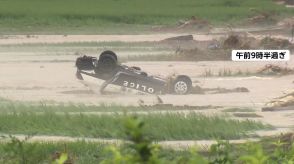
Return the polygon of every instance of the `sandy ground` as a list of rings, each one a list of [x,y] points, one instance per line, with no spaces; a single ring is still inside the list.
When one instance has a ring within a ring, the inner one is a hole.
[[[137,105],[138,100],[142,99],[148,104],[154,104],[156,99],[154,95],[139,94],[136,91],[121,93],[119,88],[110,86],[107,90],[115,93],[108,95],[100,95],[98,91],[100,85],[103,81],[92,78],[85,77],[85,81],[76,80],[75,73],[76,69],[74,63],[66,62],[27,62],[23,63],[13,62],[9,63],[1,63],[0,68],[0,96],[9,99],[24,101],[37,101],[50,100],[65,102],[93,104],[108,103],[114,103],[122,105]],[[206,69],[211,69],[211,71],[216,71],[229,68],[233,70],[240,69],[244,71],[249,70],[260,69],[264,63],[236,63],[227,61],[225,62],[133,62],[125,64],[132,66],[139,66],[147,72],[154,75],[165,77],[173,73],[180,74],[185,74],[191,76],[194,84],[204,88],[216,88],[218,87],[231,89],[238,87],[244,87],[248,88],[250,92],[246,93],[203,94],[179,95],[162,95],[161,97],[165,103],[177,105],[194,105],[239,106],[262,107],[265,103],[274,98],[282,95],[293,88],[293,83],[294,75],[279,77],[257,77],[253,76],[249,77],[199,77],[204,73]]]
[[[33,51],[29,54],[23,54],[23,52],[0,52],[0,97],[13,100],[39,102],[46,101],[50,101],[66,103],[78,103],[99,105],[104,104],[131,105],[138,105],[138,101],[144,101],[144,104],[151,105],[158,103],[155,95],[144,94],[133,91],[122,92],[119,87],[110,86],[106,89],[113,93],[102,96],[99,92],[99,87],[103,81],[86,77],[84,82],[75,78],[76,69],[74,63],[76,56],[72,55],[41,55]],[[294,75],[265,77],[247,76],[249,77],[203,77],[202,75],[208,70],[217,73],[227,68],[232,71],[253,72],[258,70],[265,65],[270,63],[260,62],[207,61],[209,62],[136,62],[122,63],[131,66],[139,66],[144,70],[150,74],[165,77],[171,74],[185,74],[192,77],[193,85],[197,85],[203,88],[218,88],[216,87],[231,89],[238,87],[246,87],[250,92],[238,93],[204,94],[176,95],[159,95],[164,103],[178,105],[205,106],[209,105],[213,106],[232,107],[248,107],[254,109],[256,114],[260,115],[260,118],[249,118],[273,125],[286,131],[293,128],[294,116],[294,111],[270,112],[261,112],[261,108],[265,106],[266,103],[275,98],[284,95],[294,88]],[[28,37],[24,36],[9,36],[0,38],[0,44],[45,43],[79,42],[88,41],[154,41],[161,40],[167,37],[174,36],[173,34],[160,35],[112,36],[105,35],[89,36],[84,35],[76,36],[57,36],[53,35],[47,36]],[[287,62],[276,62],[272,64],[294,68],[294,59],[291,55],[291,60]],[[167,142],[161,143],[168,145],[186,144],[190,145],[196,141],[180,141],[182,142]],[[259,132],[260,135],[269,135],[281,133],[279,128],[274,132]],[[198,35],[193,37],[200,40],[211,39],[212,36]],[[206,112],[219,113],[218,109],[212,109]],[[209,143],[212,141],[197,141],[200,143]]]

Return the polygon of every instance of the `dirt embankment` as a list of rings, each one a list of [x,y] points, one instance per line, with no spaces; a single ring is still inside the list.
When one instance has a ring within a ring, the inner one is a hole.
[[[294,43],[291,43],[289,40],[280,38],[271,37],[267,37],[257,38],[249,34],[238,34],[232,33],[225,37],[221,37],[217,39],[206,41],[198,41],[194,40],[192,35],[183,36],[175,37],[163,40],[161,43],[169,44],[175,48],[175,55],[171,56],[172,60],[205,61],[231,60],[231,54],[232,50],[237,50],[260,49],[289,49],[290,51],[294,50]]]

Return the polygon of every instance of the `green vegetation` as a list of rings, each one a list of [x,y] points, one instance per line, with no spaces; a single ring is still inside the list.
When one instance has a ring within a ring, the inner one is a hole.
[[[35,113],[44,112],[69,113],[76,114],[87,112],[102,112],[106,113],[111,112],[111,113],[116,112],[116,113],[123,112],[143,112],[141,111],[148,112],[171,111],[191,110],[195,110],[214,109],[219,108],[219,106],[210,106],[212,105],[204,106],[177,106],[167,105],[141,106],[122,106],[118,104],[104,104],[102,103],[98,106],[94,105],[74,104],[65,104],[54,102],[49,101],[39,102],[21,102],[6,100],[0,98],[0,113],[7,112],[37,112]]]
[[[200,76],[205,77],[241,77],[256,76],[260,77],[273,76],[281,76],[291,74],[293,74],[293,70],[289,69],[290,68],[286,68],[278,67],[281,69],[275,72],[269,69],[270,70],[260,71],[251,71],[247,70],[245,71],[239,70],[235,71],[230,69],[226,69],[226,68],[219,70],[218,73],[214,73],[209,69],[205,70],[204,73]],[[260,70],[263,69],[262,67]]]
[[[124,118],[124,114],[103,114],[99,113],[83,114],[81,113],[75,114],[48,112],[26,112],[0,113],[0,132],[7,134],[27,134],[50,135],[58,135],[84,137],[111,138],[124,138],[122,131],[123,127],[119,122]],[[235,139],[247,136],[247,133],[256,130],[272,128],[270,126],[250,120],[242,121],[230,119],[225,116],[206,116],[192,112],[191,112],[186,115],[179,113],[154,113],[144,114],[140,117],[146,122],[145,132],[152,135],[152,138],[156,140],[180,140],[203,139]]]
[[[54,51],[62,51],[59,53],[64,53],[64,51],[74,51],[89,52],[93,51],[97,52],[102,51],[106,49],[111,49],[114,51],[121,51],[119,52],[126,51],[130,52],[135,51],[149,51],[150,53],[150,50],[155,51],[165,52],[166,51],[170,51],[171,46],[170,46],[166,44],[160,44],[157,42],[124,42],[114,41],[112,42],[79,42],[57,43],[34,43],[30,44],[8,45],[1,45],[0,50],[0,51],[7,52],[11,51],[15,52],[17,51],[24,52],[28,52],[37,51],[35,52],[43,51],[49,53],[47,52]]]
[[[183,59],[184,58],[180,55],[172,53],[173,54],[167,54],[151,55],[135,55],[126,57],[121,59],[123,61],[189,61],[193,60],[191,61],[195,60],[190,58],[191,59],[189,60],[189,58]]]
[[[31,56],[33,55],[46,57],[47,61],[56,62],[60,61],[67,62],[74,62],[77,56],[86,55],[92,55],[98,57],[100,53],[106,50],[111,50],[118,53],[120,63],[121,62],[138,60],[142,57],[141,61],[147,60],[146,61],[152,60],[152,58],[156,59],[163,55],[172,56],[174,52],[173,48],[169,45],[164,43],[150,42],[118,42],[114,41],[114,42],[75,42],[55,44],[44,44],[40,43],[32,44],[6,45],[2,45],[0,48],[0,52],[6,52],[0,54],[0,56],[4,56],[8,53],[14,53],[10,55],[12,55]],[[33,60],[38,62],[38,59]]]
[[[147,42],[149,41],[143,42],[123,42],[119,41],[101,42],[96,42],[86,41],[84,42],[75,42],[55,43],[27,43],[15,45],[8,45],[10,44],[5,45],[1,45],[1,49],[4,48],[33,48],[38,47],[36,48],[42,47],[46,48],[47,47],[51,47],[49,48],[56,47],[68,47],[72,48],[77,47],[118,47],[120,48],[121,47],[134,48],[132,47],[139,48],[146,48],[147,49],[160,47],[158,48],[169,47],[167,48],[171,47],[165,44],[159,44],[156,42]]]
[[[236,107],[232,108],[228,108],[223,110],[223,112],[254,112],[254,109],[250,108],[241,108]]]
[[[179,140],[200,139],[233,139],[247,136],[247,133],[256,130],[272,128],[269,126],[258,122],[247,120],[248,121],[231,120],[227,115],[205,116],[192,111],[188,113],[177,113],[181,110],[196,110],[216,108],[212,106],[178,107],[160,105],[154,106],[143,106],[139,107],[129,106],[109,105],[93,106],[66,104],[65,105],[59,104],[48,105],[50,102],[44,102],[40,104],[35,104],[20,102],[13,102],[0,97],[0,133],[11,134],[28,134],[51,135],[58,135],[84,137],[115,138],[123,138],[122,126],[119,122],[124,118],[124,113],[138,115],[142,115],[141,117],[146,123],[146,133],[151,134],[153,139],[158,140],[170,140],[175,139]],[[169,110],[169,114],[164,112]]]
[[[70,159],[73,159],[74,163],[81,164],[92,164],[101,162],[103,160],[110,159],[112,158],[112,154],[111,150],[115,150],[118,149],[123,152],[123,156],[130,152],[129,150],[125,150],[122,148],[113,148],[113,146],[109,146],[105,144],[95,143],[82,141],[72,142],[42,142],[38,143],[24,142],[22,143],[23,151],[18,151],[20,146],[19,142],[15,139],[7,143],[0,143],[0,163],[11,164],[20,163],[24,161],[28,164],[36,163],[38,160],[38,163],[51,163],[55,154],[60,153],[67,153]],[[159,156],[163,158],[172,160],[179,156],[186,156],[184,155],[190,152],[186,150],[179,151],[169,150],[164,149],[159,152]],[[26,158],[21,158],[24,156]]]
[[[188,150],[171,150],[162,148],[158,145],[154,144],[146,134],[144,130],[145,123],[136,117],[125,117],[121,123],[123,126],[123,133],[125,134],[125,138],[129,141],[120,146],[116,145],[109,145],[80,141],[69,143],[64,142],[54,143],[44,142],[42,143],[26,142],[29,141],[29,137],[22,141],[14,137],[10,137],[9,141],[0,143],[0,162],[9,164],[20,163],[24,164],[31,163],[56,163],[60,164],[71,163],[88,163],[86,164],[97,163],[111,164],[115,163],[158,164],[164,163],[185,164],[231,164],[235,163],[256,164],[281,163],[293,163],[294,161],[293,157],[294,151],[292,134],[282,136],[276,139],[265,139],[258,143],[249,143],[238,145],[233,145],[225,141],[218,141],[218,143],[211,146],[210,147],[207,152],[197,152],[195,148]]]
[[[21,141],[13,137],[12,137],[10,142],[6,143],[0,143],[0,163],[13,164],[17,163],[22,164],[20,163],[26,164],[39,163],[51,163],[54,159],[53,160],[54,155],[61,152],[65,152],[78,163],[90,164],[104,159],[98,154],[102,154],[105,147],[105,144],[87,142],[83,141],[79,141],[71,143],[63,142],[48,142],[34,143],[26,142],[30,140]]]
[[[243,113],[234,113],[232,114],[236,117],[241,117],[252,118],[263,117],[255,113],[250,112],[252,113],[247,113],[241,112]]]
[[[209,69],[205,70],[205,71],[202,76],[207,77],[227,77],[244,76],[256,76],[261,75],[261,74],[250,72],[248,70],[245,72],[243,72],[242,70],[234,71],[230,70],[232,69],[223,68],[225,69],[221,69],[216,73],[212,73],[214,72]]]
[[[188,19],[192,16],[194,16],[209,20],[215,23],[221,23],[238,22],[247,17],[256,14],[249,9],[254,8],[260,11],[266,11],[279,14],[280,16],[293,14],[293,10],[281,5],[276,5],[273,1],[267,0],[216,0],[186,0],[182,1],[172,0],[142,0],[140,1],[134,0],[48,0],[0,0],[0,25],[1,33],[81,33],[133,33],[145,31],[155,25],[175,25],[179,20]]]

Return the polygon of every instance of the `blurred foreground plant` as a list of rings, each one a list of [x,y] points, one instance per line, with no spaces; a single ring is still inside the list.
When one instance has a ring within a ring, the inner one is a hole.
[[[102,152],[99,153],[94,150],[92,157],[97,158],[95,163],[110,164],[163,164],[167,163],[176,164],[256,164],[270,164],[274,163],[289,164],[294,164],[294,148],[293,144],[294,140],[293,134],[289,135],[284,135],[279,138],[285,138],[282,139],[271,138],[270,140],[263,140],[259,142],[240,144],[231,144],[227,141],[219,141],[211,146],[210,147],[207,152],[198,152],[196,148],[194,147],[181,153],[174,153],[175,150],[171,150],[163,148],[153,142],[144,131],[144,122],[137,116],[133,115],[129,115],[123,118],[122,122],[124,129],[126,142],[125,140],[121,146],[113,145],[106,146],[106,148],[102,147]],[[4,138],[9,141],[1,144],[5,146],[0,147],[0,163],[11,164],[51,163],[54,164],[73,164],[77,158],[84,158],[82,155],[75,158],[70,158],[72,155],[71,150],[67,148],[55,157],[51,159],[48,158],[49,153],[40,153],[40,150],[47,149],[47,147],[38,148],[38,142],[27,142],[31,137],[29,136],[22,139],[12,136]],[[56,153],[56,148],[46,152],[52,153],[54,150]],[[66,147],[69,143],[65,143]]]

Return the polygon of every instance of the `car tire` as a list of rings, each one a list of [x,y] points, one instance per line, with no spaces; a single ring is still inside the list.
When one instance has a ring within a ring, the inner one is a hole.
[[[101,74],[105,74],[112,73],[115,69],[117,66],[117,57],[115,53],[111,51],[105,51],[100,54],[99,59],[96,66],[95,72]]]
[[[102,53],[99,58],[97,66],[97,71],[100,73],[110,73],[114,71],[116,69],[117,65],[117,59],[115,53],[114,55],[110,53],[109,54],[107,53]]]
[[[118,59],[116,54],[112,51],[108,50],[107,50],[105,51],[104,51],[100,54],[99,59],[99,60],[105,57],[106,56],[112,56],[112,57],[115,61],[117,64]]]
[[[77,57],[76,63],[76,67],[80,70],[93,70],[95,67],[93,63],[94,60],[95,62],[96,58],[94,57],[87,56],[83,56],[78,58]]]
[[[181,76],[177,76],[175,80],[173,81],[172,90],[174,94],[183,95],[190,93],[190,92],[192,88],[192,82],[191,78],[185,75],[179,75]]]

